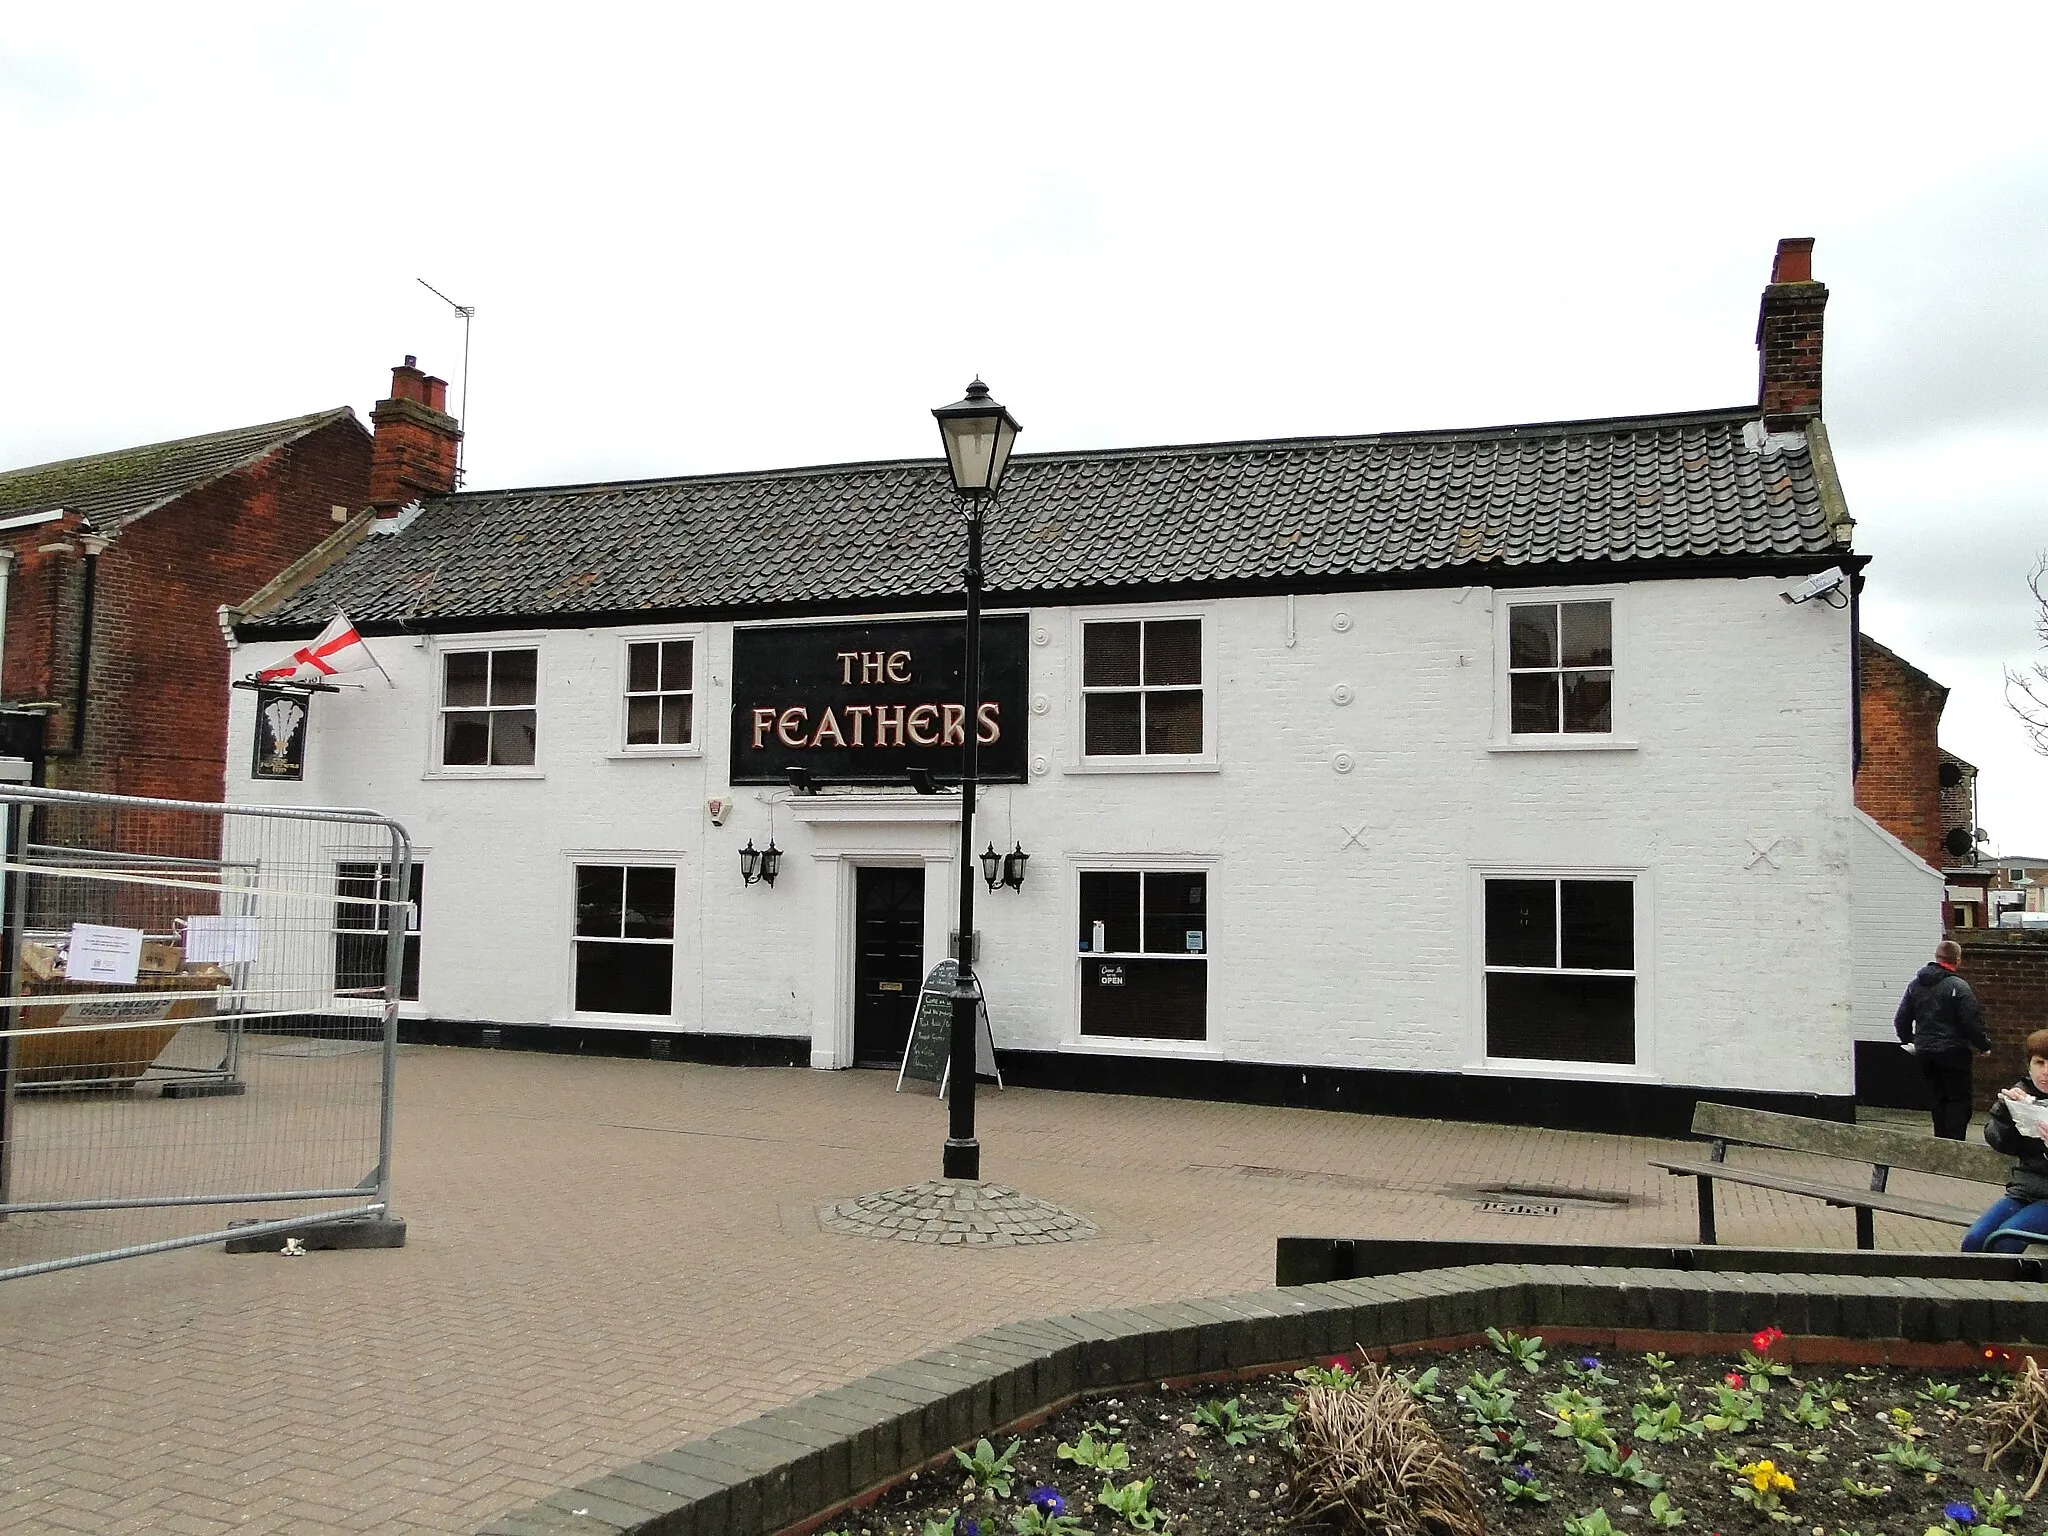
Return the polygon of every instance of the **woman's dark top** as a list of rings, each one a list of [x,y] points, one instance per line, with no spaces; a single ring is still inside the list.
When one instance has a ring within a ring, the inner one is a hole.
[[[1993,1150],[2017,1158],[2005,1192],[2013,1198],[2032,1202],[2048,1200],[2048,1144],[2037,1138],[2022,1135],[2013,1121],[2007,1101],[2002,1097],[1995,1100],[1984,1126],[1984,1139]],[[2035,1088],[2029,1077],[2016,1084],[2036,1103],[2048,1099],[2048,1095]]]

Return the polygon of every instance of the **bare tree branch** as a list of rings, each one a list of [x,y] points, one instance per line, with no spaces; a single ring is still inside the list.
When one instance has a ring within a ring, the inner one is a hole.
[[[2036,751],[2048,757],[2048,663],[2036,663],[2024,671],[2005,669],[2007,703],[2018,716]],[[2044,649],[2048,649],[2048,554],[2044,554],[2029,577],[2029,587],[2037,602],[2037,632]]]

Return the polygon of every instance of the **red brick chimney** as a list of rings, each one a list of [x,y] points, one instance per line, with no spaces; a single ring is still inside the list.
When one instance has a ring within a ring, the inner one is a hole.
[[[369,496],[380,517],[393,517],[401,507],[421,497],[452,492],[456,487],[458,446],[463,435],[457,422],[445,412],[447,384],[418,370],[414,355],[392,370],[391,396],[379,402],[370,413],[374,428]]]
[[[1757,335],[1759,354],[1759,400],[1766,430],[1793,430],[1821,414],[1823,317],[1828,290],[1812,277],[1812,237],[1782,239],[1778,245],[1770,283],[1763,293]]]

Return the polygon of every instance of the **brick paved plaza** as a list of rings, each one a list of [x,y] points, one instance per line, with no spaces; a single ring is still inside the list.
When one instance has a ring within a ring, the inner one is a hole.
[[[1691,1185],[1645,1165],[1661,1142],[1580,1133],[1013,1089],[984,1093],[981,1121],[985,1175],[1087,1217],[1100,1234],[1082,1242],[987,1248],[881,1241],[822,1232],[817,1207],[937,1175],[945,1112],[930,1097],[891,1093],[891,1077],[408,1047],[402,1054],[395,1207],[412,1225],[405,1251],[244,1257],[194,1250],[0,1285],[0,1530],[26,1532],[471,1531],[503,1508],[989,1325],[1022,1317],[1269,1285],[1275,1236],[1286,1233],[1689,1242],[1695,1227]],[[1723,1186],[1723,1241],[1849,1246],[1851,1216],[1804,1200]],[[1627,1197],[1627,1205],[1564,1204],[1555,1218],[1480,1212],[1480,1185],[1555,1187]],[[1879,1216],[1880,1246],[1949,1248],[1953,1229]],[[1971,1198],[1934,1180],[1901,1174],[1894,1189]]]

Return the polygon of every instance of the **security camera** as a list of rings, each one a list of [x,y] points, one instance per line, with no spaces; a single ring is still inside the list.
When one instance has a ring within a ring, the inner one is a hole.
[[[1830,606],[1839,607],[1844,604],[1832,600],[1832,596],[1845,584],[1844,574],[1837,568],[1832,568],[1807,579],[1787,592],[1780,593],[1782,601],[1794,605],[1802,604],[1817,598],[1830,599]]]

